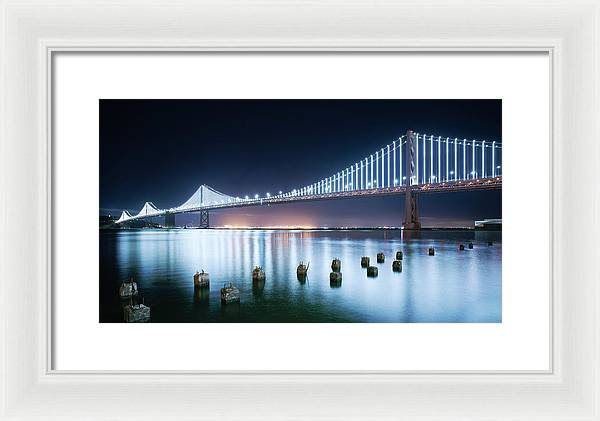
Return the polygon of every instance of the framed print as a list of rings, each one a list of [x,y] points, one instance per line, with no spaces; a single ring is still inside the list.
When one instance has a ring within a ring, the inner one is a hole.
[[[150,2],[122,2],[111,8],[93,0],[74,5],[53,0],[42,4],[3,2],[1,192],[2,378],[2,419],[94,418],[355,419],[598,419],[598,253],[593,241],[598,233],[598,188],[593,182],[598,146],[598,5],[582,2],[500,4],[432,2],[428,7],[404,3],[325,2],[311,5],[292,2],[238,4],[182,1],[174,7]]]

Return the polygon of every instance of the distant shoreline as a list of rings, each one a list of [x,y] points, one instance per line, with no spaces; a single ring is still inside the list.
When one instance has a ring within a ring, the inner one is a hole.
[[[239,228],[235,227],[212,227],[208,229],[238,230],[292,230],[296,231],[300,230],[309,231],[362,231],[367,230],[371,231],[375,230],[398,231],[402,231],[402,227],[316,227],[312,228],[302,227],[242,227]],[[441,230],[445,231],[452,230],[475,230],[471,227],[448,227],[442,228],[432,227],[430,228],[421,228],[420,231],[432,231]],[[185,229],[184,227],[179,229]],[[411,229],[406,231],[412,231]]]
[[[313,228],[301,227],[212,227],[208,228],[188,227],[160,228],[162,227],[149,227],[147,228],[113,228],[99,229],[102,231],[116,231],[139,230],[195,230],[199,229],[218,230],[229,230],[233,231],[244,230],[283,231],[405,231],[399,227],[317,227]],[[476,229],[473,227],[426,227],[416,231],[500,231],[502,230],[484,229]],[[405,230],[409,232],[414,230]]]

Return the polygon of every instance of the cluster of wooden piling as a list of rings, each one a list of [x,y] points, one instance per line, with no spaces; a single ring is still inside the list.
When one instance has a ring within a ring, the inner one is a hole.
[[[362,256],[361,259],[361,267],[367,269],[367,276],[370,277],[374,277],[378,276],[378,268],[375,266],[371,266],[370,263],[370,257],[368,256]],[[385,255],[381,252],[376,255],[377,264],[378,263],[383,263],[385,260]]]
[[[378,267],[370,265],[370,256],[362,256],[361,259],[361,267],[366,268],[367,277],[378,277]],[[403,251],[397,251],[396,255],[396,259],[392,261],[392,270],[395,272],[402,272],[402,267]],[[379,265],[385,262],[385,255],[382,251],[376,254],[376,260]]]
[[[378,268],[370,265],[370,256],[361,256],[361,267],[367,269],[367,277],[377,277],[378,273]],[[396,253],[395,260],[392,261],[392,270],[395,272],[402,272],[403,266],[403,251],[397,251]],[[377,263],[380,264],[385,262],[385,256],[383,252],[379,252],[376,256]],[[435,248],[430,246],[427,250],[427,254],[430,256],[435,256]],[[469,249],[473,249],[474,246],[472,242],[470,242],[466,245]],[[460,252],[465,250],[465,245],[461,243],[459,247]],[[492,246],[494,242],[488,241],[488,246]]]
[[[138,284],[132,276],[129,280],[122,282],[119,288],[119,297],[123,300],[129,300],[126,304],[122,305],[123,313],[123,318],[125,322],[146,322],[150,321],[150,307],[144,304],[144,299],[142,296],[140,304],[138,296],[139,293]]]
[[[230,282],[223,285],[220,291],[221,304],[239,303],[241,299],[240,289]],[[203,270],[200,272],[197,271],[193,276],[194,284],[195,289],[210,289],[210,278],[208,273]],[[260,288],[264,287],[264,284],[266,280],[266,275],[264,269],[259,266],[255,266],[251,273],[253,287]]]
[[[337,258],[332,259],[330,277],[330,287],[339,287],[342,283],[341,259]],[[361,267],[366,269],[367,277],[377,277],[379,271],[377,266],[371,266],[369,256],[362,256],[360,261]],[[395,255],[395,260],[392,261],[392,270],[395,272],[402,272],[403,268],[403,260],[404,256],[403,251],[397,251]],[[306,281],[310,263],[306,264],[301,261],[297,267],[297,277],[299,281],[303,283]],[[266,277],[263,268],[256,266],[252,273],[253,284],[264,283]],[[376,260],[378,264],[385,263],[385,255],[382,251],[376,254]],[[429,247],[426,252],[430,256],[435,256],[435,247]],[[223,295],[228,293],[233,286],[230,284],[224,293],[224,289],[221,290],[223,299]],[[469,249],[473,249],[473,243],[469,242],[467,245]],[[464,251],[465,245],[461,243],[458,248]],[[487,243],[489,246],[493,245],[492,241]],[[225,302],[230,302],[231,300],[222,299]]]
[[[367,277],[378,277],[378,267],[370,265],[370,256],[361,256],[361,267],[366,269]],[[402,262],[403,254],[401,250],[396,253],[396,259],[392,263],[392,267],[393,271],[398,272],[402,272]],[[376,254],[376,261],[379,265],[385,263],[385,255],[382,251]]]
[[[392,270],[395,272],[402,272],[403,266],[403,252],[401,251],[397,251],[396,254],[395,259],[392,263]]]
[[[464,251],[465,249],[465,244],[461,243],[460,245],[459,243],[459,249],[460,251]],[[474,247],[474,246],[472,242],[469,242],[467,245],[468,249],[473,249]],[[489,246],[493,246],[493,242],[492,241],[488,241],[487,244]]]
[[[125,322],[145,322],[150,321],[150,307],[145,305],[142,300],[139,304],[137,297],[139,291],[137,282],[132,278],[121,283],[118,296],[122,299],[129,299],[129,303],[123,307]],[[224,285],[220,290],[221,304],[239,303],[241,298],[239,289],[230,282]],[[341,259],[335,258],[331,262],[330,287],[340,287],[342,283]],[[196,271],[193,276],[194,288],[202,290],[210,288],[210,275],[203,270],[200,272]],[[263,288],[266,278],[265,270],[259,266],[255,266],[251,274],[254,287]],[[362,256],[360,261],[361,267],[366,269],[367,277],[378,277],[378,266],[371,266],[369,256]],[[394,272],[403,272],[403,251],[397,251],[391,267]],[[305,264],[302,260],[297,267],[297,277],[300,282],[306,281],[310,263]],[[385,262],[385,255],[382,251],[376,254],[376,263],[381,264]],[[436,256],[434,247],[429,247],[427,252],[429,256]],[[459,243],[459,251],[465,251],[465,244]],[[468,242],[466,248],[473,249],[473,242]],[[487,245],[492,246],[494,242],[488,241]]]

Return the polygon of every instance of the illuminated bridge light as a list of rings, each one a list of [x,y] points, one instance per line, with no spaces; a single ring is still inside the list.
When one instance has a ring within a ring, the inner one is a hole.
[[[390,169],[390,145],[387,145],[387,178],[386,176],[387,183],[387,187],[390,187],[390,176],[391,178]]]
[[[419,179],[419,170],[420,166],[419,159],[419,135],[417,132],[415,139],[414,151],[415,153],[415,174],[411,176],[410,183],[415,185],[414,181]],[[407,173],[409,172],[407,168]]]
[[[373,176],[373,155],[371,155],[370,172],[370,182],[368,184],[369,188],[372,185],[374,177]]]
[[[431,135],[430,140],[430,182],[432,178],[433,180],[433,175],[434,157],[434,149],[433,145],[434,141],[433,135]]]
[[[422,182],[425,183],[426,183],[426,164],[427,160],[426,151],[426,138],[424,135],[423,140],[423,169],[422,174],[423,172],[423,177]]]
[[[396,172],[396,141],[394,141],[393,144],[392,152],[393,156],[393,167],[392,176],[394,179],[394,187],[397,183]]]
[[[381,187],[384,187],[385,185],[385,181],[384,162],[384,148],[382,148],[381,151],[380,159],[381,161],[381,179],[378,174],[377,179],[380,180]]]
[[[471,145],[472,147],[472,168],[474,171],[476,163],[475,160],[475,147],[476,149],[475,141],[473,141]],[[474,174],[475,174],[475,171],[471,172]]]
[[[492,161],[491,165],[492,169],[492,177],[495,177],[496,173],[495,158],[495,141],[493,141],[492,144]]]
[[[458,171],[457,162],[457,149],[458,141],[456,137],[454,140],[454,172],[453,172],[455,176],[454,177],[454,181],[457,181]]]
[[[483,178],[485,178],[485,141],[483,141],[482,144],[482,169],[481,173]]]
[[[466,139],[463,139],[463,180],[466,180],[467,176],[466,171]]]
[[[403,135],[401,138],[400,136],[398,148],[399,150],[399,173],[398,171],[399,177],[402,177],[403,169],[402,164],[403,166],[402,157],[402,141]],[[401,182],[400,184],[402,184]]]
[[[446,137],[445,145],[445,149],[446,155],[445,164],[446,174],[445,181],[448,181],[449,177],[448,178],[449,172],[449,156],[448,147],[449,137]]]
[[[438,171],[438,175],[439,173],[441,178],[441,136],[439,136],[437,142],[438,144],[437,153]]]
[[[375,173],[375,177],[376,177],[373,185],[375,186],[377,185],[377,181],[379,178],[379,151],[377,151],[375,157],[376,155],[375,162],[376,169]]]

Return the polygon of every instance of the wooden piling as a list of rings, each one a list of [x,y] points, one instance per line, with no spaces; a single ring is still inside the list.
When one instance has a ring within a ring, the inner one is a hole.
[[[367,267],[367,276],[370,277],[377,277],[378,275],[378,268],[374,266],[371,266]]]
[[[138,284],[134,280],[132,276],[128,281],[122,282],[122,283],[119,289],[119,296],[122,298],[128,298],[138,294]]]
[[[333,272],[340,272],[341,270],[341,260],[338,258],[334,258],[331,265],[331,268]]]
[[[209,274],[203,271],[202,269],[202,272],[196,272],[193,277],[194,281],[194,286],[200,288],[209,287]]]
[[[341,286],[342,280],[342,273],[340,272],[335,272],[335,271],[330,273],[330,285],[333,286]]]
[[[234,302],[240,302],[240,290],[231,283],[228,284],[223,286],[220,291],[221,300],[223,304],[226,304]]]
[[[302,262],[301,261],[297,268],[297,276],[302,277],[300,276],[305,277],[307,274],[308,269],[309,265],[310,264],[306,265]]]
[[[252,280],[255,281],[265,281],[266,277],[264,270],[263,271],[262,267],[256,266],[253,271],[252,274]]]
[[[146,306],[143,304],[131,304],[124,307],[124,321],[130,323],[150,322],[150,307]]]

